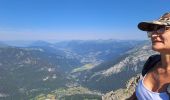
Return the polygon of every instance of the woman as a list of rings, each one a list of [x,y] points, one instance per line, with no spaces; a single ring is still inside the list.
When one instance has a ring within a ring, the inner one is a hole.
[[[135,93],[138,100],[170,100],[169,95],[168,91],[167,93],[167,88],[170,83],[170,13],[166,13],[157,20],[149,22],[141,22],[138,24],[138,28],[143,31],[146,31],[152,42],[152,49],[160,53],[160,60],[155,64],[151,66],[146,66],[148,67],[152,67],[144,76],[142,80],[140,80],[136,88],[136,93]]]

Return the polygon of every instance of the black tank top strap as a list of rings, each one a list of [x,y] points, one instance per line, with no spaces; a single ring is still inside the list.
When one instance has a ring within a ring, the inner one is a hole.
[[[144,75],[156,65],[154,64],[157,64],[160,60],[161,62],[161,56],[159,54],[155,54],[155,55],[150,56],[145,63],[142,70],[142,76],[146,76]]]

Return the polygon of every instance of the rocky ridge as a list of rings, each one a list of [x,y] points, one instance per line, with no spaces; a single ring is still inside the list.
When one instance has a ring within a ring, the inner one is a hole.
[[[127,88],[122,89],[122,88],[115,91],[110,91],[112,92],[106,93],[103,97],[102,95],[102,100],[127,100],[134,92],[138,82],[141,78],[140,76],[142,75],[139,74],[133,77],[127,82],[126,87]]]
[[[140,46],[136,48],[135,48],[130,51],[127,52],[128,56],[124,58],[119,62],[113,66],[108,69],[103,71],[102,74],[105,76],[111,76],[111,75],[119,73],[123,71],[132,71],[136,72],[142,69],[139,68],[142,68],[143,65],[139,65],[139,62],[145,62],[149,55],[152,55],[157,53],[155,52],[151,49],[151,45],[149,44],[144,44],[141,48]]]

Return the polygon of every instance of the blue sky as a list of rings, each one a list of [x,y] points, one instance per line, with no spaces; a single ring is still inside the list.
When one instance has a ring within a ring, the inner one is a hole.
[[[137,24],[141,21],[156,19],[161,15],[166,12],[170,12],[170,0],[0,0],[0,40],[46,40],[50,41],[51,40],[70,40],[77,39],[75,40],[102,39],[131,39],[135,40],[138,39],[142,40],[143,39],[147,39],[146,34],[137,29]]]

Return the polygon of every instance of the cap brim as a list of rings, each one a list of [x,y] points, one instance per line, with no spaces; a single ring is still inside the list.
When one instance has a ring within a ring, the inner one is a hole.
[[[159,25],[163,25],[165,24],[151,22],[141,22],[138,24],[138,28],[143,31],[152,31],[154,27],[152,26]]]

